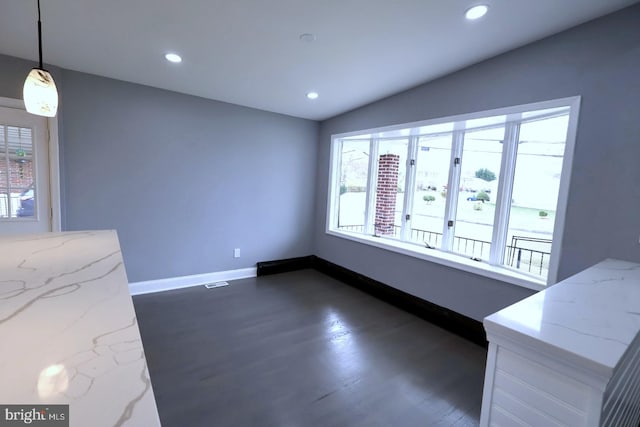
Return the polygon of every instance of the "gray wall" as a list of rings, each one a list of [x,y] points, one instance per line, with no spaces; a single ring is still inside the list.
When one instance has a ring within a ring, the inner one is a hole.
[[[251,267],[257,262],[312,254],[318,124],[314,122],[52,67],[48,67],[53,73],[61,94],[61,107],[59,111],[63,224],[65,230],[98,229],[117,229],[129,280],[139,281]],[[0,96],[22,99],[22,83],[33,63],[0,54]],[[233,259],[233,248],[241,248],[241,258]]]
[[[318,123],[71,71],[63,71],[64,89],[62,96],[63,103],[66,230],[114,228],[118,233],[130,282],[227,270],[256,266],[256,262],[311,254],[313,249],[313,217],[315,178],[312,172],[316,165]],[[233,248],[241,248],[241,258],[233,259]]]
[[[321,124],[317,186],[316,251],[319,256],[400,289],[473,318],[478,319],[533,293],[525,289],[413,258],[326,235],[324,230],[328,180],[330,135],[339,133],[578,95],[582,95],[582,102],[559,269],[560,280],[606,257],[612,257],[640,262],[640,169],[637,165],[640,153],[640,7],[638,5],[502,55],[421,86],[328,120]]]

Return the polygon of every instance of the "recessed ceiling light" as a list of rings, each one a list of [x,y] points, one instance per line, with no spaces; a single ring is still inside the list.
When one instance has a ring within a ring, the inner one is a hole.
[[[479,5],[469,8],[465,13],[465,15],[466,19],[470,20],[474,20],[478,19],[482,17],[486,14],[488,10],[488,6],[486,5]]]
[[[308,99],[309,99],[313,100],[318,98],[319,96],[320,95],[316,92],[308,92],[306,95]]]
[[[173,63],[178,63],[182,62],[182,59],[180,55],[173,53],[167,53],[165,56],[166,60]]]

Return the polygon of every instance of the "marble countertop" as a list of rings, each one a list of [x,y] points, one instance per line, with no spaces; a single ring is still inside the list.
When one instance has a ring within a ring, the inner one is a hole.
[[[557,357],[609,378],[623,356],[640,332],[640,264],[612,259],[608,259],[551,287],[485,318],[484,323],[488,336],[497,335]]]
[[[140,335],[117,236],[114,231],[52,233],[0,238],[0,383],[0,404],[70,404],[70,426],[160,426],[159,420]]]

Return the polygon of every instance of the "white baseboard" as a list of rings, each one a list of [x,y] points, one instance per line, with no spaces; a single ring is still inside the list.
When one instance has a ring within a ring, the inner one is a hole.
[[[240,269],[193,275],[129,283],[130,295],[138,295],[196,286],[214,282],[233,280],[256,277],[257,275],[257,267]]]

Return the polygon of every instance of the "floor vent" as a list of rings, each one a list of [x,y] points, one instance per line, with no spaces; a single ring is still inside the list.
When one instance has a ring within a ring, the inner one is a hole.
[[[227,286],[229,285],[229,283],[225,281],[219,281],[221,282],[210,283],[204,284],[204,287],[208,289],[210,289]]]

